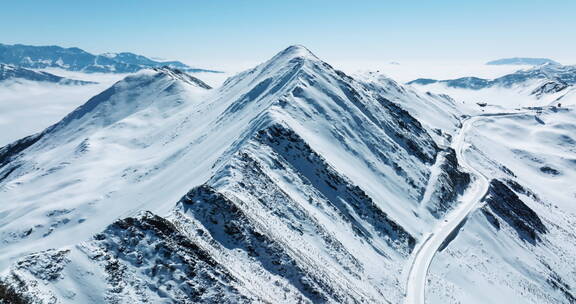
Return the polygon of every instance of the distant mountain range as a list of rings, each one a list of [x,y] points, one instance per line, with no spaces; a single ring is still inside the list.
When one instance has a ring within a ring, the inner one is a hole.
[[[47,68],[59,68],[72,71],[77,71],[89,73],[99,72],[102,73],[132,73],[144,69],[166,66],[176,68],[186,72],[218,72],[218,71],[195,68],[178,61],[170,61],[164,62],[153,60],[144,56],[126,52],[114,54],[110,53],[98,55],[92,54],[78,48],[65,48],[57,46],[33,46],[17,44],[13,45],[0,44],[0,63],[8,64],[24,68],[38,69]]]
[[[0,63],[0,82],[8,80],[12,80],[17,81],[24,80],[54,83],[68,85],[79,85],[94,84],[95,82],[76,80],[58,76],[50,73],[32,70],[13,66]]]
[[[530,92],[533,95],[538,98],[542,97],[543,95],[557,93],[572,88],[576,85],[576,66],[567,66],[549,63],[540,66],[525,70],[521,70],[493,79],[487,79],[475,77],[465,77],[447,80],[438,80],[425,78],[421,78],[408,82],[409,85],[421,85],[423,86],[438,83],[444,84],[450,88],[455,88],[477,90],[493,87],[497,87],[510,88],[518,86],[534,86]]]
[[[490,61],[485,64],[490,65],[535,65],[550,64],[559,64],[559,63],[553,60],[546,58],[529,58],[516,57],[512,58],[507,58]]]

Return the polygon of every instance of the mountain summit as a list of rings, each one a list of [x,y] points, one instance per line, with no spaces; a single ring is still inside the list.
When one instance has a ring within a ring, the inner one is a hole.
[[[296,58],[298,57],[310,59],[319,60],[319,58],[315,55],[308,49],[304,46],[300,45],[292,45],[280,52],[270,60],[273,61],[278,60],[278,58]]]
[[[74,301],[83,302],[91,295],[103,301],[122,302],[158,301],[167,297],[175,301],[208,302],[363,302],[396,301],[404,296],[398,276],[423,231],[454,206],[458,193],[470,180],[459,168],[454,152],[444,143],[459,122],[455,115],[444,114],[442,120],[453,126],[442,131],[418,120],[393,100],[431,109],[430,102],[450,103],[450,99],[415,94],[392,82],[361,82],[331,67],[302,46],[291,46],[258,66],[228,79],[220,88],[209,90],[201,81],[174,69],[162,68],[130,76],[96,96],[49,129],[0,149],[0,200],[8,217],[0,217],[0,235],[5,242],[0,249],[0,267],[12,269],[4,280],[10,284],[24,283],[29,297],[64,299],[74,293]],[[49,276],[40,276],[34,265],[51,265]],[[90,271],[90,277],[76,275]],[[427,184],[434,175],[434,186]]]

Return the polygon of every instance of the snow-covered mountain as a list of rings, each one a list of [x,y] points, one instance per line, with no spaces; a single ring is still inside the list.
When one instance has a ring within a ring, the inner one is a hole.
[[[421,78],[409,82],[406,84],[412,84],[425,85],[439,82],[444,83],[449,87],[469,89],[477,90],[495,86],[504,87],[510,87],[518,85],[524,85],[528,82],[536,80],[543,82],[556,82],[568,86],[576,84],[576,66],[566,66],[551,64],[547,64],[525,70],[520,70],[514,73],[505,75],[494,79],[486,79],[474,77],[466,77],[450,80],[438,80]],[[559,90],[564,88],[559,88]]]
[[[459,118],[463,113],[458,107],[454,99],[445,94],[433,94],[428,92],[423,93],[408,86],[404,86],[390,78],[378,72],[369,71],[356,74],[353,76],[358,80],[364,83],[371,90],[379,91],[388,97],[392,101],[400,105],[421,122],[433,129],[433,135],[442,130],[452,134],[460,127]]]
[[[513,58],[506,58],[490,61],[485,64],[490,65],[530,65],[537,66],[545,64],[554,64],[558,65],[559,63],[553,60],[546,58],[535,58],[519,57],[515,57]]]
[[[488,94],[482,96],[482,92],[488,92],[491,93],[497,91],[508,90],[521,97],[529,103],[524,106],[534,105],[567,104],[576,104],[576,100],[570,97],[574,94],[570,93],[576,88],[576,66],[567,66],[549,63],[543,65],[524,70],[520,70],[494,79],[487,79],[475,77],[466,77],[448,80],[440,80],[421,78],[408,82],[407,84],[425,89],[435,86],[432,91],[451,94],[450,89],[457,89],[483,91],[481,92],[472,94],[477,95],[492,103],[500,103],[493,98]]]
[[[58,76],[50,73],[31,70],[17,67],[0,63],[0,82],[5,81],[12,81],[17,82],[24,81],[45,82],[61,84],[66,85],[79,85],[94,84],[94,82],[70,79],[68,78]]]
[[[474,117],[447,95],[425,94],[373,72],[352,77],[335,69],[302,46],[290,46],[262,64],[227,79],[221,87],[211,88],[199,79],[172,68],[157,68],[130,75],[97,95],[47,129],[0,149],[0,299],[40,303],[393,303],[411,302],[414,289],[430,303],[460,302],[471,303],[496,302],[500,299],[521,303],[571,303],[573,298],[575,250],[573,196],[573,109],[554,108],[508,113],[484,114]]]
[[[467,153],[481,171],[492,178],[489,188],[478,209],[472,212],[457,234],[453,236],[437,254],[431,265],[426,290],[428,303],[576,303],[576,269],[575,260],[576,232],[576,189],[573,182],[576,177],[576,116],[573,109],[555,108],[505,115],[478,117],[466,139],[474,146]]]
[[[0,149],[0,201],[7,202],[0,207],[1,263],[5,283],[24,295],[38,299],[54,298],[62,302],[140,302],[147,301],[266,302],[400,302],[404,295],[402,277],[408,258],[424,232],[455,205],[459,191],[465,188],[470,178],[460,171],[456,158],[446,142],[459,126],[458,113],[443,113],[445,131],[432,121],[421,123],[402,107],[401,101],[432,108],[434,98],[449,108],[449,98],[405,92],[401,87],[356,80],[336,70],[303,47],[293,45],[266,62],[227,80],[222,87],[212,90],[193,77],[167,68],[131,75],[95,97],[44,132],[26,138]],[[38,271],[46,266],[54,271]]]
[[[194,68],[177,61],[172,61],[162,62],[153,60],[141,55],[125,52],[116,54],[108,53],[100,55],[95,55],[78,48],[64,48],[57,46],[33,46],[17,44],[13,45],[0,44],[0,63],[8,64],[20,67],[34,69],[53,68],[90,73],[98,72],[103,73],[132,73],[143,69],[166,66],[176,68],[188,72],[217,72],[217,71]]]

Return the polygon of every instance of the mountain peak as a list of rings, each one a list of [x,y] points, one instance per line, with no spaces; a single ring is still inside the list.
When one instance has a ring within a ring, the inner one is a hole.
[[[224,82],[223,87],[227,88],[232,86],[236,86],[241,82],[247,85],[256,82],[256,83],[263,82],[262,87],[268,87],[275,77],[280,82],[285,84],[301,71],[304,65],[317,65],[324,62],[320,59],[304,46],[300,45],[292,45],[279,52],[270,59],[251,69],[247,70],[229,78]],[[279,83],[277,89],[283,86]]]
[[[152,70],[161,74],[165,75],[174,79],[180,80],[185,82],[199,87],[205,89],[211,89],[213,88],[199,79],[190,75],[187,73],[175,68],[167,66],[163,66],[161,67],[153,68]]]
[[[313,54],[310,50],[305,47],[301,45],[292,45],[277,54],[273,59],[286,58],[286,59],[301,58],[317,60],[319,60],[317,56]]]

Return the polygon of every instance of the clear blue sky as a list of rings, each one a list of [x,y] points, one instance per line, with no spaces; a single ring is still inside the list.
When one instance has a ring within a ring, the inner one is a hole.
[[[266,59],[282,48],[291,44],[303,44],[328,61],[428,60],[483,61],[502,57],[517,56],[549,57],[565,63],[576,63],[576,0],[551,1],[519,0],[450,1],[352,1],[324,0],[256,1],[241,0],[229,1],[207,0],[200,1],[152,0],[81,1],[75,0],[33,0],[1,1],[0,43],[17,44],[76,46],[95,53],[111,51],[131,51],[149,56],[183,60],[191,64],[216,67],[237,62],[258,62]]]

